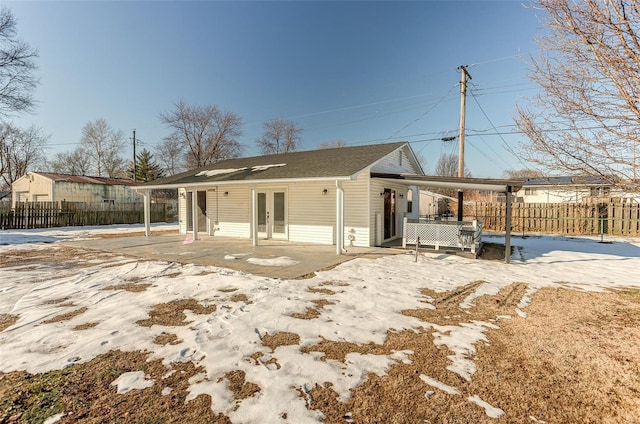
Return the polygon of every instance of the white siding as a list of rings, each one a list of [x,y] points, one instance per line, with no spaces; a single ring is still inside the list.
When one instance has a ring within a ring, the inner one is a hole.
[[[542,187],[522,187],[516,194],[516,198],[522,198],[523,203],[575,203],[581,201],[582,198],[590,196],[590,189],[586,188],[574,188],[568,187],[565,189],[553,189]]]
[[[369,221],[369,184],[370,182],[369,173],[362,173],[356,181],[347,181],[343,183],[344,193],[344,246],[348,249],[352,241],[354,246],[361,247],[367,247],[371,246],[370,242]],[[353,240],[349,239],[349,235],[353,237]]]
[[[207,190],[207,217],[210,223],[210,235],[219,236],[247,238],[251,236],[250,228],[251,218],[251,191],[249,187],[235,185],[230,187],[218,186]]]
[[[405,173],[416,174],[421,172],[414,164],[412,160],[410,159],[406,149],[402,148],[389,154],[383,158],[371,168],[371,172],[386,173]]]
[[[335,210],[336,200],[336,193],[335,182],[309,182],[290,185],[288,189],[288,208],[289,240],[294,241],[327,244],[334,244],[336,214]],[[323,189],[327,189],[327,195],[323,194]]]

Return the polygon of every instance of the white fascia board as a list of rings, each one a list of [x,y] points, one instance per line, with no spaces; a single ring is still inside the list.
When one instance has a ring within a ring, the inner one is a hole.
[[[406,143],[400,146],[396,149],[383,156],[377,160],[360,170],[351,175],[351,180],[356,180],[361,173],[369,170],[378,163],[388,156],[400,150],[409,144],[408,142],[404,142]],[[414,157],[415,159],[415,154]]]
[[[393,182],[408,185],[406,186],[413,185],[421,187],[428,187],[447,188],[467,190],[491,191],[504,193],[508,191],[509,184],[475,183],[449,182],[441,182],[418,180],[386,178],[374,178],[380,180]]]
[[[240,185],[247,185],[252,186],[264,184],[277,184],[290,183],[309,182],[346,181],[352,179],[352,176],[343,176],[339,177],[324,177],[302,178],[271,179],[255,180],[218,181],[212,181],[196,183],[180,184],[179,183],[154,186],[137,186],[132,188],[136,191],[146,189],[154,190],[157,189],[176,189],[183,188],[188,189],[204,187],[209,187],[213,185],[217,186]]]

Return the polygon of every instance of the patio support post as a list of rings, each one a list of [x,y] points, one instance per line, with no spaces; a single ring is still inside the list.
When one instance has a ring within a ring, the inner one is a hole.
[[[142,190],[143,200],[143,211],[145,231],[145,236],[150,237],[150,210],[151,194],[151,190]]]
[[[342,255],[344,248],[344,194],[342,186],[340,181],[336,180],[336,255]]]
[[[258,240],[257,217],[257,192],[255,187],[251,187],[251,219],[252,220],[251,225],[252,243],[253,247],[258,246]]]
[[[192,191],[192,225],[193,241],[194,241],[198,239],[198,216],[197,191]]]
[[[505,224],[505,263],[510,263],[511,247],[511,207],[512,207],[511,203],[512,199],[511,198],[512,186],[508,185],[506,193]]]

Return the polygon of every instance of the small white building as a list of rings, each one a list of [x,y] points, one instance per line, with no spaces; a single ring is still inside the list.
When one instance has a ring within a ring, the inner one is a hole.
[[[403,217],[418,218],[420,210],[418,188],[400,181],[384,178],[388,174],[424,174],[408,142],[395,143],[327,149],[243,158],[228,159],[206,167],[148,183],[137,189],[146,192],[152,189],[177,188],[179,195],[179,233],[194,232],[195,238],[200,234],[217,237],[233,237],[284,240],[342,246],[375,246],[402,237]]]
[[[589,176],[564,176],[562,177],[548,177],[527,179],[520,190],[515,194],[515,201],[526,203],[580,203],[584,198],[593,197],[611,197],[611,185],[605,181]]]
[[[138,203],[142,202],[142,196],[130,188],[140,184],[130,180],[100,177],[82,176],[43,172],[29,172],[12,183],[12,203],[13,207],[18,202],[53,202],[62,201],[79,202]]]

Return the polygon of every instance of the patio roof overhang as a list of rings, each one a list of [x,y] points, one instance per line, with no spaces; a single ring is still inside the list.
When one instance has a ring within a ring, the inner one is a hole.
[[[502,193],[506,195],[505,203],[506,207],[505,228],[505,262],[510,263],[511,243],[511,194],[522,187],[524,180],[481,179],[477,178],[444,177],[406,174],[371,173],[371,178],[404,184],[408,186],[413,185],[420,187],[447,188],[462,190],[471,190],[490,191]]]
[[[471,190],[490,191],[502,193],[514,192],[520,189],[525,181],[521,180],[486,179],[478,178],[465,178],[453,177],[431,176],[408,174],[371,173],[371,178],[394,181],[394,182],[409,185],[434,188],[447,188],[465,190]]]

